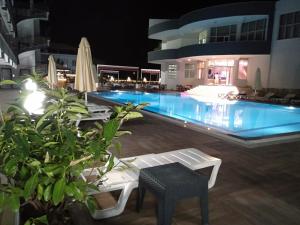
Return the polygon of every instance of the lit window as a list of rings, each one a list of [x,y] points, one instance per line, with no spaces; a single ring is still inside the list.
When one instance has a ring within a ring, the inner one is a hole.
[[[300,11],[296,12],[290,13],[289,14],[285,14],[280,16],[280,25],[278,39],[284,39],[295,38],[300,37]]]
[[[236,32],[237,26],[235,25],[228,25],[230,26],[213,27],[211,28],[210,33],[210,42],[222,42],[235,41],[236,39]]]
[[[265,36],[266,22],[268,20],[264,19],[260,19],[262,20],[250,21],[252,22],[243,23],[242,26],[240,40],[242,41],[261,40],[265,40]]]
[[[248,59],[240,59],[239,62],[238,75],[238,79],[243,80],[247,80],[247,73],[248,63]]]
[[[172,64],[168,65],[168,78],[173,79],[175,79],[177,75],[177,65],[175,64]]]
[[[185,64],[185,78],[193,78],[195,77],[196,67],[195,69],[195,64]]]
[[[205,44],[207,41],[207,31],[206,30],[199,33],[199,44]]]
[[[208,66],[227,66],[231,67],[234,66],[234,60],[220,59],[221,60],[217,59],[219,60],[209,60],[208,62]]]

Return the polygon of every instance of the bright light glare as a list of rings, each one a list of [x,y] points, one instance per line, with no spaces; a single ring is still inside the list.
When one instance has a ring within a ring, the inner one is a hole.
[[[143,79],[143,82],[147,82],[147,80],[145,76]]]
[[[37,114],[39,115],[44,113],[43,105],[43,101],[44,101],[46,97],[44,93],[39,91],[35,91],[27,96],[24,102],[24,108],[31,114]]]
[[[38,87],[37,88],[37,84],[30,79],[29,78],[25,84],[25,89],[29,91],[36,91]]]
[[[129,82],[131,82],[131,77],[128,77],[127,80]]]

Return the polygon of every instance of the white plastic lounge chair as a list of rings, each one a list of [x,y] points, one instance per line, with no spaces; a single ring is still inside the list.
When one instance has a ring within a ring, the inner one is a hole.
[[[113,112],[105,112],[107,113],[101,112],[93,112],[95,113],[90,113],[90,117],[81,117],[80,113],[78,116],[78,118],[76,122],[76,126],[79,126],[80,122],[83,121],[87,121],[100,120],[105,121],[109,119],[112,113]]]
[[[118,166],[108,173],[102,178],[103,182],[98,187],[100,192],[92,191],[88,194],[93,195],[105,192],[109,192],[118,190],[122,190],[120,196],[116,205],[110,208],[102,209],[90,213],[94,219],[101,219],[116,216],[123,212],[128,199],[133,189],[138,187],[139,169],[161,165],[176,162],[178,162],[193,170],[196,170],[208,167],[213,167],[208,184],[208,188],[212,188],[215,183],[219,168],[221,164],[221,160],[217,158],[208,155],[195,148],[189,148],[157,154],[150,154],[116,160]],[[97,170],[93,170],[91,174],[91,169],[86,169],[82,175],[82,179],[86,180],[86,176],[91,175],[97,175]],[[127,166],[126,170],[123,166]]]
[[[95,105],[91,106],[87,106],[89,112],[92,113],[107,113],[112,110],[111,109],[111,108],[107,106],[103,105]]]
[[[272,98],[271,100],[276,103],[286,104],[290,102],[291,100],[292,99],[296,97],[296,94],[290,93],[288,95],[287,93],[284,97],[280,98]]]

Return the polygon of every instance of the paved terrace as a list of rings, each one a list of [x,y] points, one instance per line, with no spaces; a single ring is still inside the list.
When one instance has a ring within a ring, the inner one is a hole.
[[[125,123],[123,128],[132,131],[133,135],[122,138],[123,149],[120,157],[162,152],[191,147],[197,148],[208,154],[221,158],[222,162],[216,184],[209,192],[210,224],[215,225],[300,225],[300,141],[292,143],[249,149],[179,126],[145,114],[144,118]],[[148,191],[145,198],[144,207],[141,213],[136,213],[135,208],[136,193],[133,192],[122,215],[108,219],[96,221],[91,218],[84,206],[80,205],[72,210],[74,225],[151,225],[156,225],[155,210],[155,200]],[[178,204],[173,219],[173,225],[189,225],[200,224],[200,209],[199,202],[197,198],[183,201]],[[1,108],[5,101],[13,99],[7,90],[0,92]],[[105,104],[100,100],[96,100],[99,104]]]
[[[133,135],[122,138],[123,149],[120,157],[157,153],[191,147],[197,148],[208,154],[222,159],[222,162],[216,184],[209,192],[210,225],[299,225],[300,220],[300,142],[248,149],[235,144],[218,139],[165,121],[145,114],[143,119],[126,122],[122,129],[133,131]],[[145,198],[144,207],[140,214],[135,211],[136,192],[133,192],[122,215],[113,218],[97,221],[90,218],[84,207],[79,206],[73,216],[77,224],[102,225],[156,225],[155,208],[155,200],[148,191]],[[195,198],[178,203],[173,220],[173,225],[185,225],[200,224],[200,211],[199,200]],[[96,103],[108,104],[102,101],[93,99]]]

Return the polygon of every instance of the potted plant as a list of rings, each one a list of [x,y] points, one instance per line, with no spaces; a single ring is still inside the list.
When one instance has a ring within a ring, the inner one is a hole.
[[[110,119],[103,124],[97,123],[95,127],[87,130],[82,130],[74,125],[79,113],[83,116],[88,116],[88,112],[83,102],[75,95],[62,88],[53,90],[48,89],[44,81],[35,75],[30,78],[38,83],[38,89],[29,91],[22,91],[15,104],[10,105],[6,113],[1,113],[0,136],[0,172],[2,179],[0,186],[0,209],[9,208],[16,212],[20,209],[21,214],[26,214],[26,207],[34,208],[37,213],[31,217],[32,215],[21,216],[21,222],[27,225],[34,224],[67,224],[66,210],[67,206],[75,201],[85,202],[92,210],[95,206],[92,197],[88,195],[88,188],[97,188],[79,178],[84,169],[95,165],[95,161],[106,166],[102,167],[102,175],[114,167],[114,154],[108,151],[112,147],[119,150],[121,145],[117,138],[125,134],[130,134],[130,131],[121,131],[120,127],[123,121],[143,116],[137,111],[145,105],[134,106],[130,104],[116,107]],[[44,111],[40,116],[28,111],[24,107],[24,100],[34,92],[44,93]]]

